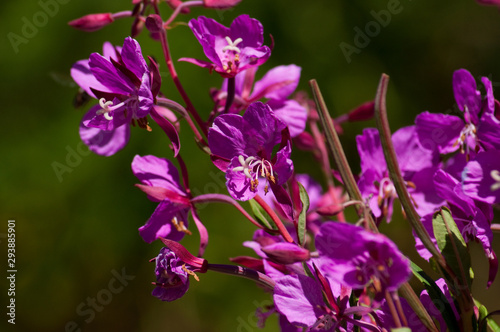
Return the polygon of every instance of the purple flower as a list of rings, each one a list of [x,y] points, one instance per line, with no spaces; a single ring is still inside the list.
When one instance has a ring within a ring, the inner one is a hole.
[[[278,118],[286,124],[290,131],[291,137],[295,137],[304,131],[306,125],[307,115],[307,110],[296,101],[287,99],[295,90],[298,84],[300,78],[301,68],[293,64],[291,65],[275,67],[267,72],[262,79],[254,83],[255,74],[257,70],[257,67],[250,68],[240,72],[235,77],[235,98],[230,109],[229,113],[238,113],[252,103],[260,100],[264,98],[268,100],[267,103],[273,110]],[[215,101],[223,107],[227,96],[227,80],[226,78],[220,91],[214,97]]]
[[[462,174],[463,192],[474,199],[482,201],[489,204],[500,204],[500,150],[490,150],[478,154],[474,160],[467,163]]]
[[[190,209],[189,200],[186,193],[180,184],[178,171],[172,163],[168,160],[149,155],[143,157],[136,155],[133,160],[132,165],[132,170],[135,176],[141,181],[142,185],[136,185],[142,190],[148,194],[148,198],[159,203],[157,207],[145,225],[139,228],[139,232],[145,241],[150,243],[161,237],[176,241],[180,241],[185,235],[192,233],[187,229],[188,223],[188,214]]]
[[[357,325],[373,331],[381,331],[373,325],[362,321],[353,319],[353,315],[363,316],[372,312],[372,308],[363,306],[358,306],[350,307],[349,304],[350,289],[342,286],[327,277],[323,276],[319,270],[315,268],[316,278],[309,277],[301,274],[284,276],[276,281],[273,298],[275,303],[276,308],[291,324],[303,327],[307,327],[309,331],[353,331],[353,325]],[[347,330],[342,327],[345,323]]]
[[[393,134],[392,139],[398,160],[399,166],[413,200],[418,213],[424,215],[432,212],[442,204],[442,199],[436,196],[433,189],[432,176],[437,168],[438,161],[437,154],[423,148],[418,141],[414,126],[409,126],[400,129]],[[362,135],[356,138],[358,150],[361,161],[361,173],[358,183],[363,199],[369,199],[369,207],[376,218],[386,217],[389,222],[391,218],[393,202],[397,195],[394,185],[390,179],[381,144],[379,134],[376,129],[369,128],[364,130]]]
[[[447,326],[439,309],[443,310],[443,304],[441,304],[439,300],[432,300],[429,295],[427,290],[423,290],[420,296],[420,300],[423,305],[434,320],[435,319],[439,324],[439,329],[443,332],[447,331]],[[458,312],[455,307],[454,302],[451,296],[446,283],[441,277],[440,279],[436,280],[436,284],[440,289],[445,296],[452,309],[457,322],[460,320],[460,316]],[[435,306],[438,304],[439,308]]]
[[[395,291],[405,282],[409,279],[411,272],[408,259],[402,255],[394,243],[382,234],[374,234],[359,227],[348,223],[326,222],[321,226],[320,231],[316,236],[316,246],[322,261],[321,266],[327,275],[336,281],[349,287],[356,289],[363,288],[373,282],[375,289],[379,284],[383,290]]]
[[[461,69],[454,72],[453,79],[453,90],[458,109],[463,112],[462,117],[444,114],[434,114],[427,112],[419,114],[415,121],[419,138],[425,148],[439,151],[442,155],[459,150],[468,155],[470,151],[500,149],[500,121],[494,117],[495,106],[492,85],[489,79],[483,76],[481,80],[486,89],[486,97],[483,101],[474,78],[466,69]]]
[[[172,251],[168,247],[163,247],[160,251],[159,255],[155,258],[156,264],[155,273],[157,282],[154,283],[157,287],[153,290],[152,295],[163,301],[173,301],[182,297],[187,291],[189,287],[189,273],[185,263]]]
[[[413,310],[406,300],[406,299],[401,297],[400,300],[402,311],[407,320],[408,324],[408,328],[413,332],[426,332],[430,330],[425,327],[421,321],[418,316]],[[375,312],[376,315],[379,319],[380,323],[380,327],[382,331],[391,331],[395,329],[397,325],[394,321],[394,319],[388,304],[386,300],[384,299],[380,309]]]
[[[447,201],[454,220],[464,239],[467,243],[471,241],[477,241],[481,243],[484,251],[489,261],[490,266],[488,282],[488,286],[492,283],[497,273],[498,263],[496,256],[492,248],[493,234],[490,226],[490,222],[493,217],[492,206],[483,202],[475,201],[464,193],[461,187],[461,183],[448,173],[442,170],[438,170],[434,177],[435,188],[438,195]]]
[[[179,61],[187,61],[202,67],[209,68],[219,73],[224,77],[233,77],[238,73],[245,69],[262,65],[269,57],[271,52],[268,46],[263,46],[263,27],[259,21],[251,18],[247,15],[240,15],[234,20],[229,28],[222,25],[210,18],[202,16],[189,22],[190,27],[203,48],[204,53],[211,62],[204,61],[188,58],[183,58]]]
[[[148,128],[146,117],[154,106],[154,99],[159,91],[159,74],[156,70],[150,71],[141,53],[141,49],[137,41],[127,36],[122,48],[115,48],[108,43],[104,45],[104,56],[97,53],[91,54],[88,60],[80,60],[71,68],[71,74],[76,83],[87,93],[93,97],[99,99],[99,105],[92,107],[84,117],[80,126],[80,134],[83,141],[96,153],[107,156],[114,154],[125,146],[129,139],[130,131],[128,124],[137,124],[142,128]]]
[[[229,192],[234,199],[245,201],[251,199],[258,193],[258,186],[260,181],[264,181],[266,193],[270,184],[274,192],[273,187],[280,186],[286,182],[293,172],[293,163],[290,158],[291,152],[290,140],[281,133],[287,127],[274,114],[270,107],[260,102],[250,105],[243,116],[232,114],[225,114],[216,118],[208,134],[208,141],[214,163],[222,170],[226,172],[226,184]],[[273,157],[273,149],[281,141],[281,146]]]

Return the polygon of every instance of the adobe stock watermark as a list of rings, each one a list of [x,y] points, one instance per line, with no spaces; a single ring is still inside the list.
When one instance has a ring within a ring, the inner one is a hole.
[[[370,44],[371,40],[379,35],[383,28],[387,27],[390,23],[393,15],[396,15],[402,12],[403,8],[399,0],[389,0],[386,8],[378,11],[373,10],[369,13],[375,19],[366,23],[363,30],[359,26],[354,27],[355,35],[353,41],[353,45],[342,41],[339,46],[348,64],[353,60],[351,58],[353,54],[360,54],[362,49],[366,48]]]
[[[110,273],[114,276],[109,281],[106,287],[98,291],[94,297],[88,297],[83,301],[77,305],[76,310],[77,315],[84,318],[84,324],[90,324],[95,318],[97,313],[103,312],[105,306],[109,305],[113,301],[114,296],[122,292],[129,283],[136,278],[132,275],[128,275],[124,268],[119,272],[113,269]],[[83,323],[79,324],[75,321],[68,321],[65,326],[65,332],[82,332],[81,326]]]
[[[18,54],[20,45],[26,44],[37,35],[40,29],[46,26],[49,21],[49,18],[53,18],[59,11],[60,4],[61,5],[67,4],[70,0],[39,0],[38,4],[41,10],[37,11],[31,16],[23,16],[20,20],[22,24],[18,34],[12,31],[7,33],[7,37],[13,49],[14,53]]]
[[[87,145],[82,140],[74,148],[68,145],[64,148],[67,152],[65,159],[61,162],[57,161],[52,161],[51,166],[60,184],[63,180],[63,176],[67,173],[72,173],[74,169],[82,163],[83,157],[90,155],[91,151]],[[88,128],[96,130],[87,130],[83,138],[92,146],[100,146],[106,144],[111,138],[109,132],[94,128]]]
[[[74,149],[68,145],[65,148],[67,152],[65,159],[63,163],[56,161],[52,161],[51,165],[57,178],[60,184],[63,180],[63,176],[64,174],[73,172],[74,168],[78,167],[81,163],[83,159],[82,157],[88,156],[91,152],[87,146],[83,142],[79,142],[75,149]]]

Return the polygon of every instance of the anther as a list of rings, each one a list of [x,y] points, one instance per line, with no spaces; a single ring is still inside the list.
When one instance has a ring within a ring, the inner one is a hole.
[[[197,276],[195,272],[192,271],[187,269],[185,264],[183,264],[182,269],[184,271],[189,275],[193,276],[196,281],[199,281],[199,277]]]
[[[188,230],[185,226],[183,221],[178,222],[177,217],[174,217],[171,221],[173,225],[177,231],[182,232],[188,235],[192,235],[192,232]]]

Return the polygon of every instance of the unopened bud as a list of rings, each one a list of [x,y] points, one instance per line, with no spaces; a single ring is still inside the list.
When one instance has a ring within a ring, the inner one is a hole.
[[[77,29],[89,32],[95,31],[100,29],[114,21],[114,19],[111,13],[98,13],[96,14],[90,14],[74,20],[69,22],[68,24],[73,27]]]
[[[176,9],[178,6],[182,4],[182,1],[178,0],[166,0],[166,2],[172,9]],[[190,11],[188,7],[183,7],[181,11],[182,14],[186,14],[190,13]]]
[[[317,145],[312,135],[307,132],[303,132],[297,136],[292,139],[294,143],[299,149],[307,151],[312,151],[316,149]]]
[[[283,242],[279,242],[261,248],[262,251],[273,261],[280,264],[292,264],[298,262],[307,261],[310,257],[310,253],[308,249],[302,248],[295,244]]]
[[[334,216],[338,214],[344,210],[344,206],[341,204],[330,204],[332,205],[323,206],[317,209],[316,212],[321,215],[324,216]]]
[[[369,119],[373,118],[375,110],[374,107],[374,101],[369,101],[360,105],[356,108],[352,110],[348,113],[348,119],[350,122],[361,121],[369,120]]]
[[[237,5],[241,0],[204,0],[204,6],[210,8],[225,9],[233,7]]]

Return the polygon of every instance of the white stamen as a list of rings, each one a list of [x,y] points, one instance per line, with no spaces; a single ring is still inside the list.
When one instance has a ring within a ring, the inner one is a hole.
[[[243,172],[246,177],[252,181],[252,185],[257,185],[259,176],[265,178],[273,183],[275,183],[274,173],[271,162],[267,160],[263,159],[260,160],[255,157],[250,156],[245,159],[242,154],[237,157],[240,164],[240,166],[232,167],[232,171],[239,172]]]
[[[238,38],[233,42],[229,36],[226,36],[225,38],[228,44],[228,45],[223,48],[222,51],[225,52],[229,50],[238,53],[242,52],[241,51],[237,46],[241,41],[242,43],[242,38]]]
[[[101,98],[99,101],[99,105],[100,105],[102,109],[97,111],[96,114],[99,115],[104,114],[104,118],[105,116],[106,120],[111,121],[113,118],[113,116],[112,116],[108,113],[112,111],[113,110],[109,107],[113,105],[113,102],[111,101],[106,101],[105,98]]]
[[[490,173],[491,176],[496,183],[492,184],[490,189],[492,190],[490,191],[495,191],[499,189],[500,189],[500,171],[498,170],[492,170]]]

